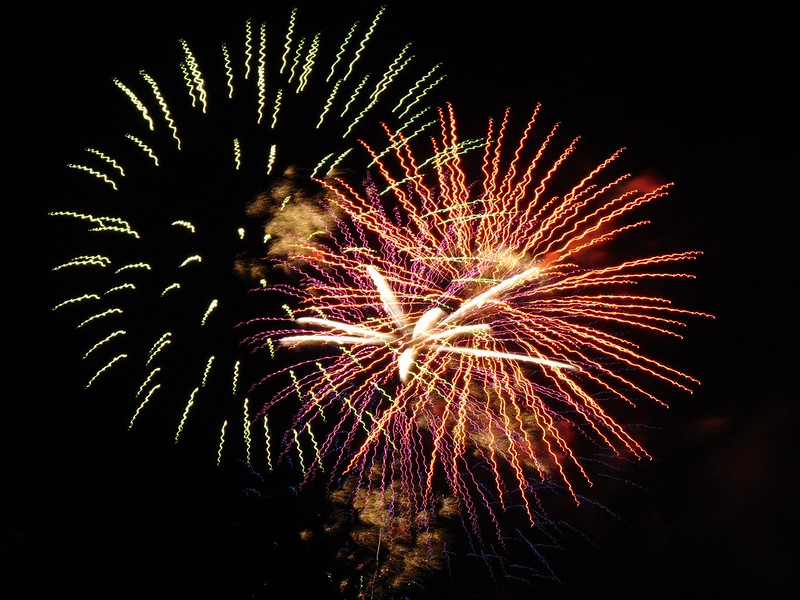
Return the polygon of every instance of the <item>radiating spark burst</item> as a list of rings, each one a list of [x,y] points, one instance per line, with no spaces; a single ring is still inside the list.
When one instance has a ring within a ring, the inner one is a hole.
[[[677,336],[689,318],[711,315],[678,307],[651,287],[667,281],[694,277],[682,268],[701,253],[690,251],[617,258],[606,250],[648,223],[632,214],[668,194],[670,183],[637,189],[630,174],[614,175],[620,150],[575,177],[577,139],[559,146],[558,124],[538,139],[538,105],[512,148],[508,111],[498,125],[490,119],[480,158],[463,150],[477,144],[459,141],[452,107],[439,110],[440,132],[432,138],[425,162],[404,136],[385,127],[393,152],[384,154],[364,143],[377,168],[360,189],[336,177],[320,181],[328,191],[324,208],[336,216],[338,228],[325,239],[297,236],[282,265],[292,281],[267,287],[265,293],[294,299],[286,320],[262,320],[262,330],[249,339],[258,350],[279,342],[278,359],[290,361],[262,380],[271,392],[261,412],[270,415],[299,398],[299,409],[288,419],[282,457],[316,451],[317,459],[302,458],[304,483],[321,471],[354,477],[365,487],[381,486],[385,494],[399,481],[412,515],[431,510],[442,483],[476,535],[490,522],[500,538],[502,513],[520,507],[534,526],[542,510],[537,490],[548,484],[566,489],[577,503],[592,480],[582,444],[619,456],[649,457],[643,445],[617,421],[616,410],[645,401],[662,405],[664,389],[691,393],[698,380],[648,355],[636,336]],[[274,379],[289,374],[292,383],[272,394]],[[316,432],[313,447],[299,432]],[[577,431],[582,442],[570,440]]]
[[[195,45],[190,36],[177,39],[175,56],[161,65],[111,78],[110,92],[128,116],[111,125],[87,150],[82,140],[79,160],[70,163],[63,197],[84,210],[51,210],[73,250],[54,267],[54,282],[63,297],[52,305],[80,328],[82,351],[94,392],[102,393],[113,386],[130,388],[130,425],[161,419],[170,419],[175,440],[186,444],[192,434],[182,428],[188,420],[211,449],[223,443],[250,457],[250,429],[244,426],[245,395],[257,369],[242,356],[235,325],[251,313],[245,292],[264,277],[252,263],[263,253],[263,214],[254,217],[244,210],[254,197],[285,180],[287,169],[327,172],[341,163],[369,124],[355,121],[359,113],[404,123],[392,117],[392,108],[423,82],[434,63],[418,57],[381,92],[380,106],[372,106],[367,96],[354,100],[350,112],[341,116],[358,80],[373,72],[375,80],[396,75],[395,55],[408,45],[388,31],[384,8],[376,8],[367,18],[341,29],[311,32],[296,9],[261,22],[243,22],[239,37],[216,48]],[[301,212],[290,185],[286,194],[286,212]],[[208,356],[216,356],[213,369],[203,371]],[[273,459],[264,452],[256,458],[265,465]],[[296,69],[284,68],[286,58],[297,63]],[[191,415],[182,400],[190,397]],[[106,297],[107,290],[126,290]],[[335,86],[342,92],[331,98]]]

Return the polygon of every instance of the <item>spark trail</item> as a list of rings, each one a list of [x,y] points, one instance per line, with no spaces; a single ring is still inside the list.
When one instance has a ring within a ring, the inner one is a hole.
[[[577,504],[593,481],[586,450],[637,459],[649,456],[642,444],[618,422],[618,412],[641,403],[665,404],[663,394],[690,393],[699,381],[648,354],[644,344],[653,337],[680,337],[686,320],[711,315],[674,306],[658,287],[694,277],[684,267],[700,254],[690,250],[643,256],[617,256],[608,249],[649,223],[635,214],[668,194],[670,183],[637,188],[629,174],[614,174],[621,152],[616,152],[584,173],[575,171],[577,140],[558,146],[558,125],[539,136],[539,106],[513,142],[508,111],[498,125],[492,120],[482,141],[459,140],[454,113],[449,105],[439,111],[439,131],[422,151],[396,131],[386,127],[391,153],[363,144],[376,166],[361,187],[334,177],[325,178],[325,209],[337,215],[338,229],[325,239],[296,237],[284,265],[293,278],[289,284],[266,287],[261,294],[293,299],[285,320],[262,320],[263,331],[249,339],[254,348],[275,347],[279,362],[262,383],[270,388],[288,372],[293,381],[264,404],[263,414],[290,412],[289,431],[313,431],[317,439],[313,448],[295,435],[284,438],[283,457],[305,452],[303,482],[321,473],[356,479],[357,486],[397,498],[398,483],[410,514],[395,516],[401,520],[430,512],[443,491],[455,499],[462,517],[478,536],[489,522],[503,540],[499,523],[506,511],[521,509],[533,526],[542,512],[538,490],[551,485],[567,490]],[[482,156],[464,150],[482,147]]]
[[[260,372],[242,353],[236,325],[255,310],[247,298],[249,289],[263,284],[266,275],[257,258],[263,255],[265,209],[254,215],[245,210],[255,199],[280,189],[283,214],[301,215],[304,206],[295,201],[296,187],[308,187],[308,173],[347,167],[348,150],[381,119],[403,126],[404,119],[420,126],[425,110],[399,117],[412,100],[407,93],[425,84],[436,64],[416,57],[400,72],[396,62],[409,45],[385,30],[387,18],[384,7],[343,30],[309,31],[297,9],[264,22],[243,22],[241,39],[216,47],[195,46],[189,38],[177,40],[175,60],[111,79],[110,92],[118,103],[124,128],[116,131],[117,122],[68,166],[65,194],[73,206],[49,212],[74,254],[65,256],[53,269],[53,281],[63,295],[53,308],[77,326],[92,393],[126,392],[131,427],[168,422],[176,442],[186,444],[191,436],[208,441],[209,459],[225,461],[224,445],[252,459],[246,390]],[[355,96],[354,91],[364,78],[381,84]],[[267,464],[271,457],[262,453],[252,458]],[[422,96],[424,102],[434,97],[434,90]],[[379,32],[383,34],[380,45],[373,42]]]

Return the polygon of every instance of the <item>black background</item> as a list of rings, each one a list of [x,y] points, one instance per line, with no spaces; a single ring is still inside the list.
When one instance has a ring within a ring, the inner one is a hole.
[[[485,583],[480,575],[459,574],[461,585],[434,587],[431,598],[574,598],[590,594],[615,598],[780,597],[797,587],[796,429],[797,425],[796,278],[797,137],[796,52],[788,15],[764,5],[748,13],[707,13],[656,6],[636,10],[612,6],[589,8],[567,3],[558,8],[505,3],[403,2],[391,8],[391,27],[403,28],[421,52],[439,56],[449,68],[451,97],[464,108],[464,120],[498,114],[507,105],[526,113],[538,102],[568,129],[612,147],[627,146],[636,159],[676,185],[663,227],[680,248],[703,250],[691,304],[717,317],[690,327],[679,362],[704,382],[696,394],[676,399],[653,438],[653,461],[635,474],[641,487],[622,494],[611,507],[621,519],[586,524],[595,544],[577,543],[554,554],[552,561],[561,583],[543,582],[522,589]],[[144,3],[95,9],[73,6],[6,20],[16,42],[6,49],[6,96],[14,102],[7,118],[11,184],[6,192],[7,327],[5,440],[3,494],[9,501],[5,516],[7,598],[38,598],[69,593],[88,598],[144,598],[208,596],[236,598],[326,597],[325,564],[299,544],[273,545],[296,516],[288,504],[284,514],[260,515],[214,467],[126,436],[124,424],[108,423],[102,407],[85,403],[58,328],[41,298],[52,298],[48,279],[56,240],[40,236],[42,214],[60,194],[47,174],[64,164],[66,150],[100,121],[88,101],[124,65],[152,65],[178,38],[201,39],[214,30],[238,28],[245,18],[285,14],[282,2],[170,8]],[[323,26],[333,8],[302,7]]]

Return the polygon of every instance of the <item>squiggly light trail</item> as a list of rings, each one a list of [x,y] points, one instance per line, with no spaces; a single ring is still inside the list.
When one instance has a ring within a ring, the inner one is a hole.
[[[384,156],[365,144],[378,169],[360,190],[341,180],[326,179],[328,209],[341,216],[331,240],[298,239],[287,263],[295,283],[265,290],[300,299],[287,313],[292,326],[272,324],[250,340],[257,347],[279,341],[282,357],[297,355],[296,363],[265,378],[263,385],[288,372],[293,382],[264,404],[265,415],[299,397],[299,407],[284,440],[283,453],[301,457],[304,481],[325,467],[338,476],[351,474],[367,487],[376,468],[387,488],[400,480],[406,497],[415,499],[411,511],[430,510],[440,479],[458,501],[463,515],[478,532],[483,510],[496,525],[501,512],[520,505],[532,524],[539,513],[536,487],[544,481],[563,486],[579,501],[578,481],[591,486],[592,476],[582,458],[582,446],[569,439],[577,432],[590,443],[613,454],[647,458],[646,449],[616,420],[613,407],[646,400],[663,404],[656,391],[662,385],[689,393],[699,381],[647,355],[634,340],[637,333],[677,336],[684,319],[711,315],[676,307],[659,294],[632,291],[649,283],[693,277],[671,267],[695,259],[699,252],[690,251],[619,260],[601,254],[602,248],[648,222],[627,220],[633,211],[667,195],[670,184],[635,189],[629,175],[611,175],[619,151],[578,177],[568,175],[577,140],[555,149],[557,125],[535,144],[537,107],[514,148],[508,150],[509,113],[505,114],[497,131],[491,120],[484,140],[482,160],[464,153],[451,107],[439,114],[440,133],[430,143],[433,160],[420,162],[407,139],[387,129],[394,151]],[[304,430],[320,439],[307,451],[316,451],[317,461],[303,460]]]

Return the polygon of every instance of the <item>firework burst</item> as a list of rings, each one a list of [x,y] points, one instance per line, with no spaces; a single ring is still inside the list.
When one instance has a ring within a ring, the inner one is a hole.
[[[112,79],[125,129],[117,132],[115,122],[95,147],[88,147],[68,165],[69,184],[63,190],[71,205],[49,212],[61,229],[64,257],[54,266],[53,283],[64,293],[53,309],[76,327],[87,370],[86,387],[99,393],[120,392],[130,400],[129,427],[167,423],[175,442],[186,442],[189,425],[197,425],[196,439],[204,438],[210,454],[220,460],[224,450],[236,442],[249,463],[266,430],[251,431],[253,412],[245,391],[253,380],[233,327],[247,315],[246,289],[260,285],[265,269],[256,258],[263,253],[265,215],[279,205],[286,211],[303,210],[287,200],[308,177],[346,169],[356,135],[381,116],[416,131],[433,118],[424,105],[443,80],[441,65],[416,58],[411,45],[383,33],[386,13],[383,7],[341,31],[310,32],[296,9],[269,23],[247,20],[235,42],[200,48],[181,38],[176,61]],[[382,43],[373,49],[372,39],[383,34]]]
[[[635,334],[678,337],[686,319],[704,314],[677,307],[667,298],[649,291],[649,284],[692,278],[683,268],[700,253],[689,251],[616,259],[604,251],[648,223],[631,217],[640,209],[667,195],[670,184],[636,187],[630,174],[613,175],[621,150],[581,173],[574,167],[578,139],[559,143],[558,125],[539,136],[539,107],[516,138],[511,140],[509,112],[480,139],[460,140],[451,106],[439,112],[440,129],[422,155],[403,134],[385,128],[392,150],[378,151],[363,143],[372,158],[372,173],[361,188],[336,177],[319,180],[327,191],[323,203],[336,225],[313,236],[295,237],[280,263],[292,280],[264,288],[273,303],[281,293],[285,298],[286,325],[270,320],[249,323],[264,330],[250,337],[251,345],[287,362],[260,383],[271,392],[260,414],[269,414],[290,403],[300,402],[287,425],[282,454],[300,464],[305,482],[324,470],[331,482],[354,478],[361,487],[395,498],[395,517],[421,520],[445,494],[477,535],[488,521],[502,540],[501,519],[504,512],[520,507],[534,525],[543,511],[537,491],[543,485],[562,486],[578,502],[581,485],[591,484],[592,474],[581,454],[585,443],[619,456],[648,457],[645,447],[614,417],[620,404],[665,403],[660,392],[665,387],[689,393],[699,381],[649,356],[635,340]],[[273,394],[275,378],[285,375],[289,384]]]

